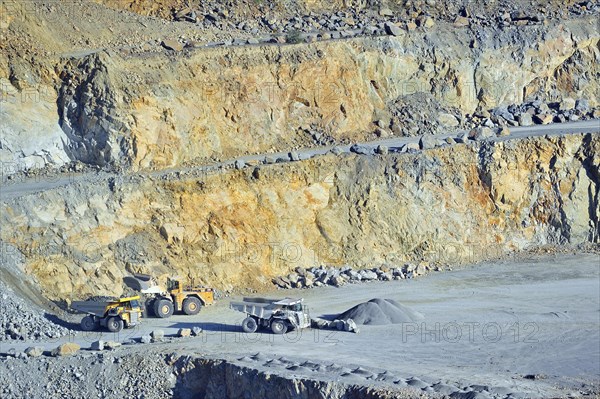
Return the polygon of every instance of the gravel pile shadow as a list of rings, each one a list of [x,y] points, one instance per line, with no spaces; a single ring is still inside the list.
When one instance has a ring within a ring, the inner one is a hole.
[[[336,317],[342,320],[352,319],[358,325],[384,325],[418,321],[423,319],[423,315],[391,299],[386,299],[376,298],[355,306]]]

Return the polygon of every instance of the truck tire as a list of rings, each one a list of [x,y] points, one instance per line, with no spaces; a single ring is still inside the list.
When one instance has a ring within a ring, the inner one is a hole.
[[[114,317],[110,317],[107,321],[107,329],[111,332],[118,332],[122,330],[124,325],[123,321],[120,317],[112,316]]]
[[[282,320],[278,319],[276,319],[271,322],[271,329],[274,334],[284,334],[286,333],[288,328],[286,323]]]
[[[244,332],[249,333],[255,333],[258,329],[258,324],[256,320],[252,317],[249,316],[243,320],[242,324],[242,328]]]
[[[160,299],[155,302],[154,310],[155,314],[155,315],[161,318],[166,318],[170,317],[173,313],[174,311],[174,307],[172,302],[166,299]]]
[[[88,315],[88,316],[83,317],[80,324],[83,331],[92,331],[96,330],[98,325],[92,316]]]
[[[202,304],[200,300],[198,298],[194,297],[187,297],[183,302],[183,310],[186,315],[195,315],[199,313],[201,309]]]

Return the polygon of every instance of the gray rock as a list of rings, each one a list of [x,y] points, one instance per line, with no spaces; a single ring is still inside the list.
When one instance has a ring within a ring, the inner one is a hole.
[[[346,284],[346,280],[340,275],[336,276],[333,276],[331,279],[331,284],[335,286],[336,287],[340,287]]]
[[[152,339],[150,335],[143,335],[140,339],[141,343],[147,344],[151,343]]]
[[[180,328],[178,332],[178,337],[190,337],[192,332],[192,330],[188,328]]]
[[[378,145],[377,150],[376,148],[376,153],[381,155],[385,155],[388,154],[389,151],[387,146],[383,145]]]
[[[119,342],[112,341],[108,341],[104,343],[104,348],[109,350],[113,350],[118,348],[122,346],[123,345]]]
[[[469,133],[469,138],[471,138],[478,141],[484,140],[495,137],[496,136],[494,132],[488,127],[478,127],[474,129]]]
[[[153,330],[151,333],[152,341],[155,342],[159,342],[163,340],[165,335],[163,330]]]
[[[435,148],[438,145],[436,137],[425,135],[420,138],[419,145],[420,149],[424,150],[429,149]]]
[[[372,149],[369,147],[357,144],[355,144],[350,147],[350,151],[356,153],[356,154],[367,155],[371,155],[372,153]]]
[[[518,122],[520,126],[529,126],[533,125],[532,115],[530,113],[526,112],[525,113],[521,113],[518,118]]]
[[[91,344],[91,349],[96,351],[100,351],[104,350],[105,346],[105,345],[104,341],[100,340],[98,341],[96,341]]]
[[[43,353],[43,348],[39,347],[35,346],[37,347],[28,347],[24,352],[27,356],[32,357],[38,357],[42,355]]]
[[[387,17],[394,16],[394,14],[392,10],[386,7],[379,9],[379,15],[382,16]]]
[[[334,154],[337,155],[343,154],[342,153],[344,152],[343,149],[337,146],[335,147],[330,151]]]
[[[576,101],[572,98],[565,98],[560,102],[559,106],[559,110],[565,112],[563,111],[568,111],[573,110],[576,106]]]
[[[362,277],[363,280],[376,280],[378,277],[376,273],[370,270],[362,270],[360,273]]]
[[[250,38],[247,40],[247,44],[259,44],[259,40],[255,38]]]
[[[384,26],[385,30],[388,35],[396,36],[400,36],[402,34],[402,30],[397,26],[391,22],[386,22]]]
[[[183,49],[183,44],[182,44],[177,41],[173,40],[166,39],[161,42],[161,45],[165,48],[169,50],[178,51],[182,51]]]
[[[246,165],[246,163],[242,160],[236,160],[235,163],[235,168],[237,169],[241,169],[245,167]]]
[[[355,322],[351,319],[348,319],[344,321],[344,331],[350,332],[359,333],[359,329]]]
[[[194,336],[198,336],[203,332],[202,328],[201,328],[197,326],[196,326],[192,328],[192,332]]]
[[[441,113],[439,114],[438,115],[438,121],[442,126],[447,127],[455,127],[459,125],[459,121],[458,120],[454,115],[447,113]]]
[[[589,110],[589,104],[588,100],[584,99],[578,99],[576,102],[575,109],[583,113],[587,113]]]
[[[289,157],[291,161],[299,161],[300,159],[299,155],[296,151],[292,151],[289,153]]]

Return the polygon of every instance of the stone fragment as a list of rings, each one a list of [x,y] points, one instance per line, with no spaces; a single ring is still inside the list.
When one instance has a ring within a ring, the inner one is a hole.
[[[520,114],[518,118],[518,122],[520,126],[529,126],[533,125],[532,115],[530,113],[526,112],[521,114]]]
[[[80,350],[80,345],[79,345],[75,343],[64,343],[57,347],[51,351],[51,355],[55,357],[59,357],[68,356],[72,355],[76,353]]]
[[[445,127],[455,127],[459,125],[459,121],[458,120],[454,115],[447,113],[439,113],[437,119],[440,124]]]
[[[104,348],[109,350],[113,350],[118,348],[122,346],[123,345],[119,342],[113,341],[108,341],[104,343]]]
[[[376,150],[377,154],[384,155],[388,154],[388,147],[384,145],[378,145],[377,149]]]
[[[96,351],[100,351],[104,350],[105,345],[104,341],[100,340],[98,341],[96,341],[91,344],[91,349]]]
[[[42,355],[43,353],[43,348],[39,347],[28,347],[24,352],[27,356],[32,357],[38,357]]]
[[[386,22],[384,25],[385,30],[388,35],[396,36],[400,36],[402,33],[401,29],[393,23],[391,22]]]
[[[479,141],[482,140],[495,137],[495,135],[493,131],[488,127],[478,127],[474,129],[472,129],[469,133],[469,138]]]
[[[419,145],[420,149],[424,150],[429,149],[435,148],[437,145],[437,138],[436,140],[434,136],[425,135],[420,138]]]
[[[540,124],[545,125],[550,124],[553,120],[553,116],[550,114],[539,114],[533,116],[533,120],[536,124]]]
[[[164,331],[162,330],[153,330],[151,333],[152,341],[155,342],[159,342],[163,340],[164,338]]]
[[[169,50],[178,51],[182,51],[183,49],[183,44],[182,44],[177,41],[168,39],[164,39],[161,43],[161,45],[165,48]]]
[[[196,326],[192,328],[192,332],[194,336],[198,336],[203,332],[202,328],[201,328],[197,326]]]
[[[500,128],[497,134],[499,136],[509,136],[510,134],[510,130],[507,126]]]
[[[572,98],[563,98],[559,105],[559,110],[565,112],[563,111],[568,111],[573,110],[576,106],[576,101]]]
[[[187,328],[181,328],[180,330],[179,328],[178,335],[180,337],[190,337],[192,332],[191,329]]]

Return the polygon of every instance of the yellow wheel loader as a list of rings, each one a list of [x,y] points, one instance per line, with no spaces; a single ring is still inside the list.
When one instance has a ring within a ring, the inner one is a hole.
[[[134,326],[140,322],[142,311],[139,301],[140,296],[122,298],[112,301],[75,301],[71,303],[71,308],[80,312],[88,314],[81,320],[81,327],[83,331],[93,331],[105,326],[110,332],[117,332],[124,328],[129,328]]]
[[[203,306],[209,305],[214,302],[214,289],[206,287],[190,285],[184,287],[180,280],[174,276],[167,279],[166,289],[156,283],[156,282],[150,275],[136,274],[135,277],[138,281],[140,287],[140,291],[145,294],[154,295],[150,300],[146,302],[146,309],[153,311],[155,315],[161,318],[168,318],[175,312],[182,312],[187,315],[194,315],[198,314]]]

